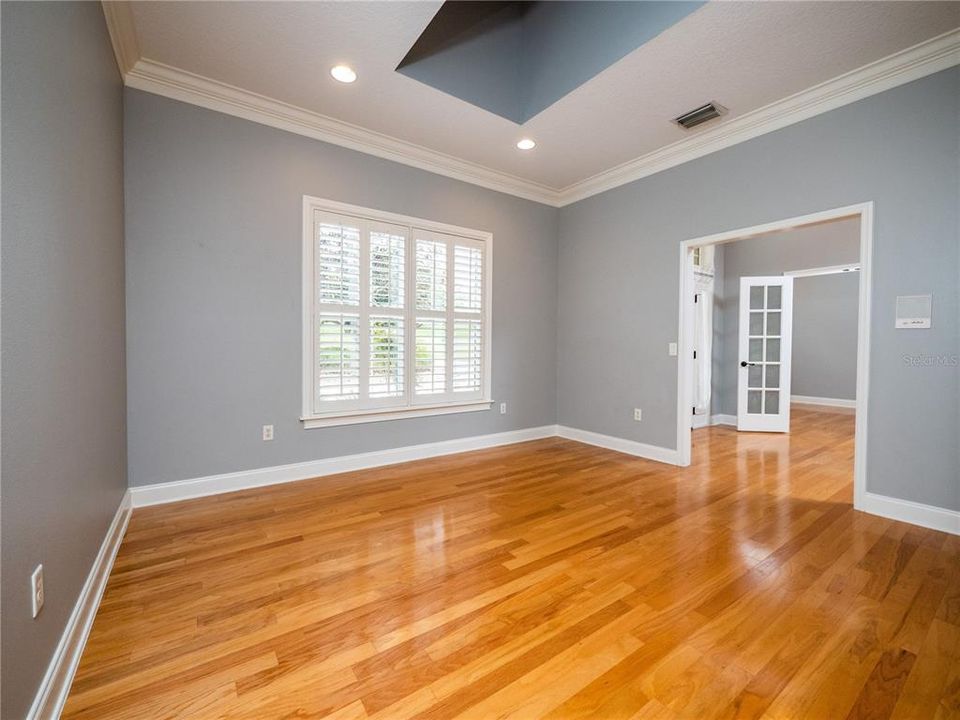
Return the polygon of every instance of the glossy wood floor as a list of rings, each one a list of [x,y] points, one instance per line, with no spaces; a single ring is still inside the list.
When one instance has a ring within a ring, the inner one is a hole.
[[[68,701],[65,718],[548,718],[954,718],[960,716],[960,538],[855,512],[851,508],[853,416],[796,409],[791,436],[742,435],[722,426],[695,431],[695,465],[683,470],[564,440],[553,439],[146,509],[134,513]]]

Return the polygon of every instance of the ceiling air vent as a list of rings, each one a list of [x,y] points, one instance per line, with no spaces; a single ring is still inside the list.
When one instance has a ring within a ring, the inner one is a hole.
[[[688,112],[676,118],[674,121],[685,129],[689,129],[705,122],[721,116],[726,111],[723,107],[711,102]]]

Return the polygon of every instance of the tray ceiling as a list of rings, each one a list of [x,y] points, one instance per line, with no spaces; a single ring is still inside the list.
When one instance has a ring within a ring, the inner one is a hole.
[[[128,75],[128,84],[193,101],[197,87],[218,89],[230,99],[201,104],[233,112],[233,94],[246,93],[247,104],[274,101],[289,114],[312,114],[337,130],[316,136],[358,147],[351,136],[364,133],[389,150],[374,152],[388,158],[411,153],[427,160],[408,163],[430,169],[446,164],[456,169],[446,173],[492,187],[527,186],[524,196],[560,197],[605,175],[616,176],[636,158],[655,158],[668,149],[705,142],[728,126],[732,130],[770,105],[960,27],[960,3],[952,2],[707,2],[592,75],[521,124],[396,71],[441,8],[440,2],[138,2],[130,4],[131,36],[119,46],[140,60]],[[711,100],[729,109],[723,117],[687,132],[670,120]],[[959,61],[956,33],[929,51],[925,73]],[[348,63],[358,72],[358,81],[347,86],[333,81],[328,72],[337,63]],[[538,148],[525,154],[514,147],[519,137],[534,137]],[[913,72],[905,59],[896,68]]]

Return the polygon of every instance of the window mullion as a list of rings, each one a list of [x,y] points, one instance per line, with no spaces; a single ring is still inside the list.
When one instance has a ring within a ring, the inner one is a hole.
[[[309,331],[304,333],[304,341],[309,340],[309,347],[304,349],[306,358],[310,366],[304,376],[309,382],[310,393],[309,398],[309,407],[313,414],[319,411],[320,405],[319,388],[317,366],[318,362],[317,351],[318,335],[317,331],[318,317],[320,305],[318,301],[319,297],[318,289],[320,281],[317,264],[317,229],[320,213],[315,209],[311,208],[309,214],[309,239],[304,238],[304,255],[303,262],[309,269],[309,302],[310,306],[309,321],[310,325]],[[304,391],[304,405],[307,399],[306,391]],[[307,221],[305,211],[305,226]]]
[[[454,308],[454,246],[452,242],[445,241],[447,262],[446,271],[446,345],[446,385],[444,397],[448,399],[454,399],[454,319],[455,315]]]
[[[414,403],[416,360],[416,248],[413,227],[406,227],[407,235],[405,249],[405,263],[404,272],[405,276],[404,309],[403,313],[404,321],[404,385],[405,391],[403,401],[404,406],[409,407]]]
[[[359,398],[361,403],[369,401],[370,349],[370,324],[369,320],[370,312],[369,304],[370,284],[370,227],[368,222],[364,221],[360,223],[360,279],[359,312],[360,348],[360,363]]]

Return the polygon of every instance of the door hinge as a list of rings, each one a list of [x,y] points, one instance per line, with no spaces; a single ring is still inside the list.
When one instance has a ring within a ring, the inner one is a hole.
[[[696,359],[697,357],[697,352],[695,349],[693,352],[693,358]]]
[[[695,294],[694,298],[694,302],[695,304],[698,303],[699,294]]]

